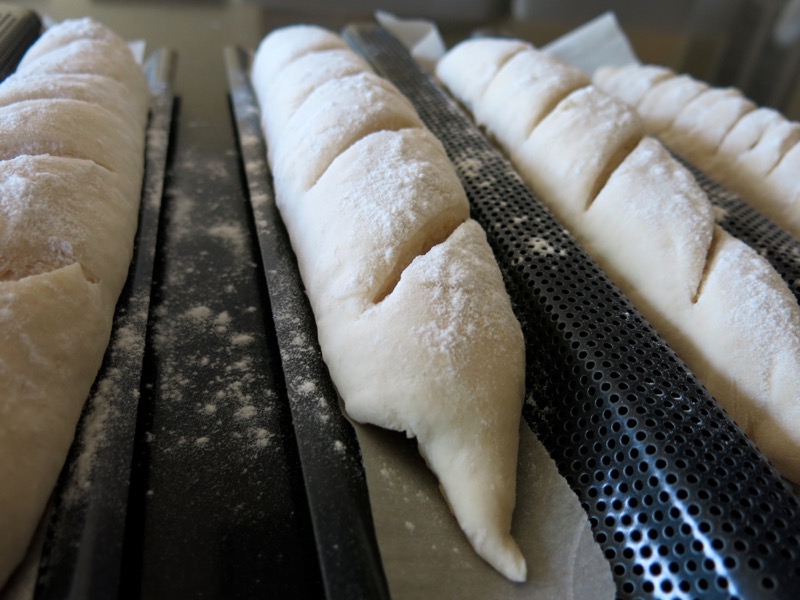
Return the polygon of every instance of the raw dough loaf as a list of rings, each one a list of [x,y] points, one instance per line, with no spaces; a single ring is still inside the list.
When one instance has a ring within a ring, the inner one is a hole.
[[[477,554],[510,579],[525,580],[526,564],[510,532],[515,497],[518,432],[524,388],[524,345],[498,266],[480,226],[470,219],[467,198],[441,144],[424,128],[412,106],[393,85],[373,74],[359,58],[345,58],[344,44],[332,34],[306,25],[280,29],[264,38],[255,56],[252,78],[259,100],[278,206],[288,231],[317,324],[321,351],[349,415],[355,420],[401,431],[418,440],[420,451],[437,477],[451,509]]]
[[[89,73],[62,74],[56,77],[35,72],[23,72],[17,71],[6,79],[0,86],[0,107],[28,100],[57,99],[70,99],[98,105],[109,112],[119,114],[125,123],[138,123],[140,116],[148,110],[149,95],[142,93],[130,94],[125,84],[101,75]]]
[[[289,118],[315,89],[333,79],[342,78],[367,71],[368,67],[363,59],[346,48],[334,48],[334,49],[311,52],[290,63],[283,69],[279,80],[266,78],[257,84],[257,88],[266,90],[271,84],[279,85],[286,90],[275,97],[276,101],[270,113],[263,115],[263,125],[270,138],[279,135],[278,129],[285,125]],[[264,76],[255,64],[253,70],[253,77]],[[263,60],[263,55],[258,55],[259,59]]]
[[[121,39],[100,24],[84,19],[55,25],[30,48],[16,73],[0,84],[0,233],[0,481],[0,584],[4,584],[24,554],[62,468],[82,408],[99,369],[109,339],[115,305],[126,278],[136,229],[144,159],[144,143],[149,93],[144,75]]]
[[[800,331],[800,308],[783,280],[765,259],[715,225],[710,202],[689,172],[655,139],[643,135],[631,108],[589,86],[566,94],[521,144],[494,134],[537,195],[548,205],[751,438],[786,477],[800,482]],[[467,74],[464,65],[485,46],[491,56],[493,44],[509,44],[488,39],[462,42],[443,57],[437,74],[450,91],[469,88],[463,81],[450,81],[450,73]],[[489,112],[479,107],[485,97],[470,98],[479,124],[495,132],[504,131],[506,122],[522,120],[510,110]],[[531,47],[523,51],[552,65],[553,61]],[[655,72],[660,86],[672,81]],[[510,62],[496,72],[499,79]],[[697,115],[685,116],[686,122],[695,121]],[[564,72],[573,69],[562,64]]]
[[[626,101],[639,112],[648,131],[660,137],[670,148],[710,176],[739,194],[746,201],[796,237],[800,237],[800,143],[800,123],[789,121],[773,109],[759,108],[734,88],[713,88],[686,75],[678,75],[661,67],[632,65],[624,67],[607,67],[598,69],[593,78],[598,87]],[[630,89],[648,88],[644,94],[630,93]],[[654,81],[651,76],[655,68],[663,74]]]

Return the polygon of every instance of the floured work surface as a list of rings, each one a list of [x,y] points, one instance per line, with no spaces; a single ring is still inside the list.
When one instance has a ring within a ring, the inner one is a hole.
[[[409,97],[430,129],[441,139],[467,190],[475,219],[483,224],[507,279],[528,343],[528,400],[524,414],[589,514],[595,537],[610,563],[620,597],[678,593],[748,597],[793,597],[800,585],[800,517],[796,495],[646,323],[533,196],[507,162],[434,82],[422,74],[397,41],[375,26],[353,26],[345,32],[349,42]]]
[[[366,476],[372,513],[383,566],[392,598],[611,598],[614,592],[609,566],[591,535],[586,517],[577,499],[527,427],[522,427],[521,456],[518,479],[518,506],[512,533],[518,537],[531,567],[526,584],[514,584],[503,578],[475,554],[447,508],[432,474],[419,456],[414,442],[400,435],[376,428],[355,424]],[[259,130],[242,120],[238,124],[242,158],[249,181],[259,237],[282,227],[279,223],[260,223],[259,216],[278,219],[277,210],[263,212],[263,205],[272,202],[265,157],[260,158],[260,164],[248,159],[253,146],[263,147]],[[246,80],[238,75],[231,78],[231,92],[235,109],[243,117],[258,118],[255,100]],[[318,553],[324,554],[319,531],[338,536],[342,544],[351,535],[347,524],[326,523],[317,526]],[[338,452],[343,468],[350,459],[353,449],[342,445],[328,450],[333,457]],[[308,436],[306,418],[301,415],[294,423],[298,438]],[[247,68],[234,60],[229,60],[229,70]],[[285,320],[289,317],[273,307],[275,320]],[[351,588],[365,589],[364,581],[350,581]],[[291,357],[283,362],[288,374],[292,370]],[[306,318],[314,321],[309,313],[294,319]],[[313,487],[318,483],[307,479],[307,486]],[[261,244],[270,245],[271,241],[265,238]],[[292,252],[287,244],[282,252]],[[334,500],[342,492],[332,492]]]
[[[258,254],[252,238],[224,94],[207,94],[206,98],[179,99],[164,197],[145,380],[147,384],[137,431],[136,461],[130,502],[122,596],[149,598],[207,597],[320,597],[322,591],[305,497],[275,341],[262,280]],[[214,90],[213,72],[207,85]]]

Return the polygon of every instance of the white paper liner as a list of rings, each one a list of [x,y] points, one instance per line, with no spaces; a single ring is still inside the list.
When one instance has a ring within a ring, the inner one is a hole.
[[[354,424],[363,456],[376,532],[392,600],[415,600],[421,598],[472,600],[598,600],[614,597],[616,592],[608,562],[593,539],[585,512],[542,445],[524,421],[520,427],[520,463],[517,476],[517,499],[512,531],[527,562],[528,576],[524,584],[513,583],[494,570],[474,552],[442,498],[435,476],[428,470],[413,441],[400,434],[375,427]]]
[[[603,66],[622,66],[640,63],[627,37],[622,30],[613,12],[607,12],[544,46],[542,50],[580,69],[590,77],[597,68]]]
[[[423,69],[430,73],[434,71],[437,62],[446,51],[446,47],[437,26],[431,21],[423,19],[400,19],[385,11],[376,11],[375,17],[380,25],[392,33],[404,46]]]
[[[590,75],[600,66],[621,66],[640,62],[613,12],[607,12],[546,45],[540,49],[549,53],[580,69]],[[375,14],[376,20],[401,42],[422,67],[431,73],[435,69],[435,63],[447,52],[437,26],[433,21],[422,19],[400,19],[389,13],[378,10]]]

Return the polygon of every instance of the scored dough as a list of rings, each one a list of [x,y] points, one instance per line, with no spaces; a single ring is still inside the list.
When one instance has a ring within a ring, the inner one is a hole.
[[[699,157],[711,156],[716,153],[723,139],[740,118],[755,108],[754,104],[742,96],[740,92],[732,88],[713,88],[705,91],[688,103],[678,114],[670,126],[660,134],[662,141],[670,147],[681,148],[681,154],[688,160],[696,163]]]
[[[657,330],[677,329],[699,290],[714,230],[713,210],[705,195],[688,172],[675,161],[664,147],[651,137],[645,137],[613,172],[593,203],[580,219],[579,239],[619,285],[622,291],[632,298],[637,305],[648,306],[646,313]],[[631,231],[637,231],[635,249],[622,241],[631,237]]]
[[[130,94],[126,85],[109,77],[88,73],[62,74],[57,77],[33,72],[24,73],[17,72],[8,77],[0,86],[0,107],[29,100],[58,99],[68,99],[86,102],[98,105],[111,112],[118,112],[127,123],[141,122],[142,116],[146,114],[149,96],[140,94]]]
[[[142,159],[144,144],[140,125],[127,122],[119,116],[92,103],[63,99],[24,101],[0,108],[0,136],[4,140],[0,150],[0,160],[8,160],[24,154],[43,154],[71,158],[88,159],[120,176],[123,193],[132,194],[141,187]]]
[[[309,189],[339,154],[358,140],[372,132],[383,130],[397,130],[410,127],[421,127],[422,123],[410,103],[382,78],[370,72],[362,73],[328,81],[314,90],[297,110],[282,131],[281,144],[275,144],[271,138],[274,168],[275,186],[287,192],[279,197],[293,198]]]
[[[750,151],[756,148],[765,132],[770,128],[783,122],[783,118],[775,109],[759,107],[745,115],[734,125],[722,141],[718,150],[720,155],[738,156],[743,153]]]
[[[757,144],[751,149],[743,153],[744,155],[739,157],[739,162],[746,162],[750,165],[753,172],[768,174],[780,163],[790,150],[800,142],[800,123],[787,121],[782,119],[778,122],[772,123],[766,127]]]
[[[502,66],[516,54],[531,47],[528,43],[515,40],[487,39],[487,43],[474,52],[470,52],[471,46],[464,46],[464,56],[459,56],[457,60],[450,60],[447,54],[440,60],[436,68],[440,78],[446,78],[459,88],[453,94],[466,106],[472,110]]]
[[[38,58],[54,50],[67,45],[73,42],[86,40],[93,41],[100,41],[127,48],[126,44],[121,40],[117,34],[102,24],[90,18],[77,18],[65,21],[45,30],[37,40],[35,44],[28,49],[18,65],[17,70],[24,69]]]
[[[527,139],[535,125],[552,110],[553,106],[571,92],[590,83],[588,78],[578,71],[565,71],[557,66],[556,60],[541,60],[535,52],[531,52],[526,48],[516,53],[500,68],[482,95],[474,104],[474,116],[479,124],[487,126],[488,132],[504,145],[513,146],[520,144]],[[488,127],[488,123],[497,121],[491,116],[500,111],[509,112],[510,118],[500,123],[496,123],[497,129]]]
[[[442,492],[477,553],[512,580],[525,579],[525,562],[509,533],[515,497],[520,399],[524,391],[524,355],[522,335],[512,311],[501,276],[482,229],[471,219],[457,228],[445,241],[413,260],[390,295],[351,321],[331,312],[319,321],[319,338],[325,359],[349,415],[358,422],[380,425],[417,438],[421,454],[440,481]]]
[[[637,120],[631,119],[626,133],[618,124],[626,122],[623,113],[633,111],[618,100],[603,109],[599,90],[584,88],[572,93],[539,122],[522,146],[504,148],[530,186],[572,232],[714,396],[781,472],[794,481],[800,481],[800,428],[798,424],[800,376],[800,308],[783,279],[763,257],[715,225],[711,204],[693,177],[654,140],[645,138],[633,149],[625,141],[636,138]],[[673,76],[659,81],[642,99],[641,106],[660,88],[671,85],[676,95],[698,97],[697,111],[671,111],[678,116],[672,126],[697,125],[700,112],[711,118],[710,109],[698,93],[712,99],[737,97],[730,111],[720,117],[707,140],[719,139],[731,124],[730,115],[748,111],[750,104],[740,101],[736,94],[703,92],[705,86]],[[443,60],[451,65],[479,53],[483,40],[470,40],[454,47]],[[520,119],[498,110],[487,125],[497,130],[503,120]],[[464,81],[450,81],[446,73],[437,73],[451,91],[465,88]],[[599,189],[593,203],[587,203],[587,190]],[[796,146],[777,165],[771,175],[777,174]],[[452,71],[465,76],[468,70]]]
[[[368,67],[365,61],[347,49],[337,48],[329,50],[316,52],[305,55],[290,63],[283,69],[279,71],[279,76],[274,79],[267,79],[262,76],[253,79],[253,84],[257,93],[262,96],[269,94],[269,86],[274,83],[285,88],[285,92],[276,96],[276,101],[271,111],[262,115],[262,123],[266,137],[270,139],[280,134],[278,130],[286,124],[309,95],[317,88],[328,81],[367,71]]]
[[[591,86],[576,90],[560,102],[533,130],[527,140],[517,147],[509,147],[508,151],[521,173],[538,194],[546,198],[552,198],[553,211],[568,223],[585,211],[598,191],[597,182],[605,179],[605,173],[639,142],[642,127],[634,114],[621,102],[601,93]]]
[[[147,83],[141,68],[134,60],[129,48],[124,44],[102,41],[78,40],[61,47],[56,48],[36,59],[19,66],[16,72],[21,74],[34,73],[52,75],[90,73],[107,77],[123,84],[134,94],[140,97],[149,97]]]
[[[800,480],[800,404],[797,399],[800,388],[800,369],[798,365],[800,308],[780,276],[757,252],[718,227],[715,231],[715,248],[702,291],[692,313],[693,319],[687,331],[697,347],[703,347],[704,359],[709,363],[705,371],[711,389],[717,390],[720,398],[728,399],[726,410],[783,474],[795,481]]]
[[[788,120],[776,110],[757,107],[737,90],[730,88],[713,88],[687,75],[678,75],[656,82],[635,107],[649,132],[660,137],[670,148],[715,180],[739,194],[741,198],[794,236],[800,238],[800,153],[800,124]],[[624,97],[616,82],[623,80],[643,88],[651,84],[646,67],[630,65],[625,67],[606,67],[598,70],[593,78],[596,84],[610,93]]]
[[[468,203],[440,142],[426,129],[415,128],[398,131],[380,131],[364,137],[338,156],[317,183],[301,201],[281,205],[282,214],[291,235],[301,273],[316,315],[322,316],[335,305],[339,315],[356,316],[391,291],[403,271],[413,258],[426,252],[431,245],[442,241],[461,223],[469,217]],[[346,222],[349,233],[344,237],[334,232]]]
[[[439,480],[444,497],[476,553],[512,581],[526,578],[526,564],[510,532],[515,499],[518,435],[524,389],[524,344],[497,263],[480,226],[469,218],[467,198],[441,144],[427,131],[409,101],[392,85],[364,67],[354,75],[355,60],[334,77],[326,76],[327,65],[343,65],[341,55],[329,49],[340,47],[325,32],[298,25],[273,32],[259,45],[252,74],[265,125],[291,112],[285,126],[264,126],[277,203],[287,228],[314,314],[323,356],[348,414],[355,420],[398,430],[417,438],[420,452]],[[319,85],[311,92],[309,81]]]
[[[685,75],[681,75],[665,79],[655,84],[643,97],[637,108],[641,115],[648,115],[644,125],[650,133],[657,135],[671,126],[681,109],[692,100],[710,88],[708,85]]]
[[[635,108],[642,100],[645,94],[655,85],[675,75],[672,71],[664,67],[656,65],[645,65],[635,71],[624,68],[601,67],[593,74],[593,81],[596,86],[607,93],[619,98]]]
[[[23,556],[40,519],[65,460],[81,410],[101,362],[111,329],[111,315],[99,284],[88,281],[79,264],[73,263],[60,269],[14,281],[0,281],[0,378],[3,383],[0,400],[0,475],[4,484],[0,488],[0,588]]]
[[[65,461],[80,414],[102,362],[108,344],[116,302],[127,275],[137,223],[144,161],[144,148],[149,92],[144,74],[123,41],[100,24],[83,19],[54,26],[29,49],[16,73],[0,85],[0,264],[0,482],[0,588],[23,557]]]
[[[263,39],[253,59],[251,75],[255,89],[263,89],[276,79],[278,72],[291,63],[310,53],[334,49],[348,49],[347,44],[337,35],[330,31],[316,26],[299,24],[275,30]]]
[[[0,189],[4,190],[0,204],[0,280],[14,280],[49,271],[76,262],[81,264],[88,280],[100,282],[106,300],[114,305],[123,286],[132,254],[133,232],[130,222],[135,221],[139,202],[122,194],[119,176],[91,161],[42,155],[32,156],[24,155],[2,163],[0,170]],[[87,214],[86,206],[92,206],[91,214]]]

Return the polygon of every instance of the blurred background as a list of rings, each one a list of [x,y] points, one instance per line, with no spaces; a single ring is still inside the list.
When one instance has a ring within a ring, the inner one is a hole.
[[[607,11],[613,11],[642,61],[666,65],[717,85],[734,85],[759,104],[776,107],[794,119],[800,118],[800,92],[798,76],[800,69],[800,0],[566,0],[239,0],[243,3],[307,17],[323,15],[334,17],[367,18],[378,8],[392,12],[398,16],[436,19],[447,42],[451,43],[477,29],[524,38],[541,45]]]
[[[123,32],[146,19],[149,29],[148,38],[164,43],[171,37],[181,37],[178,49],[233,43],[250,44],[278,25],[303,21],[336,28],[356,20],[370,19],[378,8],[401,17],[435,19],[448,45],[479,31],[525,38],[539,46],[607,11],[613,11],[641,61],[662,64],[717,85],[734,85],[759,104],[776,107],[795,120],[800,120],[800,0],[560,0],[32,0],[19,2],[57,18],[91,13]]]

